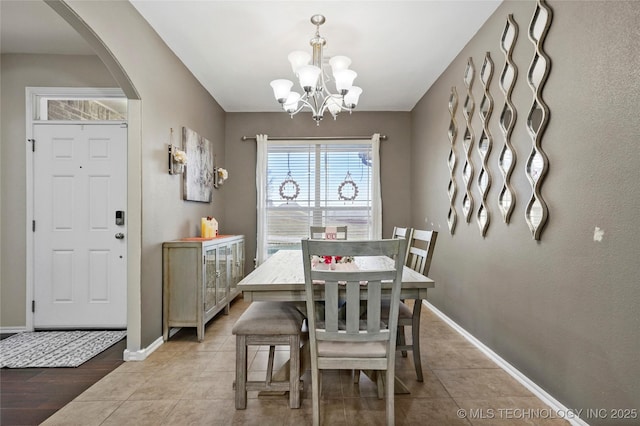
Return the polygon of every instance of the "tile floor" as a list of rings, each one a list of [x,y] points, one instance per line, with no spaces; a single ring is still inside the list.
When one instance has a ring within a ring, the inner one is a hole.
[[[241,297],[232,304],[229,316],[220,315],[208,323],[204,342],[198,343],[194,329],[183,329],[142,362],[126,362],[96,383],[44,422],[43,425],[258,425],[262,426],[311,424],[310,386],[305,385],[301,409],[288,409],[288,396],[258,397],[257,392],[249,392],[247,410],[234,410],[235,337],[230,333],[234,322],[248,305]],[[396,425],[560,425],[569,423],[555,417],[546,405],[457,333],[428,309],[422,309],[421,337],[424,383],[416,381],[411,357],[398,357],[396,374],[409,387],[410,395],[397,395],[395,401]],[[384,400],[377,399],[375,385],[364,376],[355,385],[349,372],[325,373],[323,380],[322,413],[324,425],[385,425]],[[264,374],[266,367],[267,347],[254,349],[250,369],[250,377]],[[279,351],[275,363],[280,365],[286,360],[285,351]],[[302,379],[308,383],[311,374],[307,371]]]

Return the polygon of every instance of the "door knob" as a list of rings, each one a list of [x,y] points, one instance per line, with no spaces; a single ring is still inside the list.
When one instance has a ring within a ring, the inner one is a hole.
[[[115,233],[115,238],[118,239],[124,239],[124,237],[125,237],[123,233],[117,233],[116,235]]]

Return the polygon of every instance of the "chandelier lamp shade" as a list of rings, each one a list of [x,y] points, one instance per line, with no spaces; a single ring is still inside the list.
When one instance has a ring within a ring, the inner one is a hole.
[[[311,110],[313,120],[319,125],[327,109],[335,120],[340,111],[352,111],[356,108],[362,88],[352,85],[358,73],[348,68],[351,64],[351,59],[345,56],[333,56],[329,61],[336,91],[332,94],[327,87],[327,83],[331,81],[324,67],[323,49],[327,40],[320,36],[319,29],[325,21],[324,15],[312,15],[310,22],[316,26],[315,36],[309,41],[312,48],[312,55],[304,51],[295,51],[289,54],[288,58],[294,74],[298,79],[302,94],[291,90],[295,83],[286,79],[277,79],[270,82],[276,99],[281,105],[284,110],[292,116],[305,109]]]

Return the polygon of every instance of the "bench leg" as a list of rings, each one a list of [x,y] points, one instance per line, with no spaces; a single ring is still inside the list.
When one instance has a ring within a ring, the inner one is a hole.
[[[247,376],[247,369],[248,365],[247,360],[247,353],[246,336],[242,335],[236,335],[236,362],[235,405],[236,409],[246,409],[247,401],[247,392],[246,388]]]

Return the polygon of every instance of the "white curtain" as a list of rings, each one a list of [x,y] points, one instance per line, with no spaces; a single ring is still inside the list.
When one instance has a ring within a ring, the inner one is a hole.
[[[380,143],[380,134],[377,133],[372,136],[372,215],[372,227],[370,235],[371,239],[382,239],[382,206],[381,191],[380,168],[380,155],[379,151]]]
[[[256,256],[256,266],[260,265],[267,259],[267,240],[265,236],[266,228],[266,220],[267,216],[266,211],[267,185],[267,163],[268,141],[268,136],[260,134],[256,136],[257,150],[256,171],[257,207],[257,233]]]

